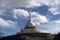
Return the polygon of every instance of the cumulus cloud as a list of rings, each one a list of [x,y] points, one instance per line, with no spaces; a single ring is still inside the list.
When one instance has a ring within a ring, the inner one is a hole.
[[[60,14],[60,10],[59,7],[53,7],[48,10],[51,11],[52,14],[55,15]]]
[[[22,6],[23,8],[23,6],[27,7],[31,6],[29,7],[40,6],[44,4],[47,5],[52,5],[59,4],[59,0],[55,1],[57,0],[0,0],[1,4],[1,6],[4,5],[2,6],[6,5],[17,6],[17,7],[20,6],[18,7]],[[52,1],[53,1],[53,2],[52,3]]]
[[[47,32],[54,34],[56,33],[56,34],[60,32],[60,20],[58,20],[54,21],[48,22],[40,26],[45,29],[42,29],[43,33],[44,31]]]
[[[10,20],[5,20],[1,18],[0,19],[0,26],[5,27],[13,27],[17,25],[17,22],[14,22]]]
[[[39,7],[38,6],[46,5],[50,8],[48,9],[53,15],[60,14],[60,0],[0,0],[0,7],[8,7],[6,6],[11,7],[26,7],[28,8],[33,7],[37,7],[35,6]]]
[[[12,2],[12,3],[14,6],[19,7],[19,6],[22,7],[30,7],[39,6],[41,5],[37,3],[36,0],[16,0],[18,1],[14,0]]]
[[[20,7],[29,7],[40,6],[40,4],[35,1],[37,0],[0,0],[1,3],[0,4],[3,8],[3,6],[7,6],[10,5],[8,6]]]
[[[54,15],[60,14],[60,0],[39,0],[39,3],[42,4],[46,5],[50,8],[48,10]]]
[[[51,6],[50,4],[51,8],[48,10],[54,15],[60,14],[60,0],[53,0],[55,1],[51,2]]]
[[[14,9],[13,12],[13,16],[16,20],[18,16],[22,17],[21,16],[27,17],[29,14],[27,13],[29,12],[23,9]]]
[[[43,23],[48,22],[48,18],[45,16],[38,14],[40,13],[34,12],[29,12],[23,9],[14,9],[13,14],[15,19],[16,18],[19,16],[22,17],[20,16],[28,17],[29,15],[29,13],[31,13],[32,21],[34,24],[39,25],[41,24],[39,23]],[[18,15],[18,16],[17,17],[17,15]]]
[[[21,9],[14,9],[11,11],[13,11],[11,15],[12,15],[13,18],[18,19],[19,18],[20,19],[21,18],[22,19],[28,18],[29,14],[30,13],[31,13],[32,19],[33,24],[38,25],[40,25],[42,23],[48,22],[48,18],[45,16],[41,15],[37,12],[28,12],[27,10]],[[8,11],[6,10],[1,10],[1,14],[0,15],[5,15],[6,17],[6,15],[5,11]],[[9,15],[8,14],[8,16],[9,16]],[[22,17],[23,17],[24,18],[22,18]],[[28,20],[29,19],[27,19],[27,20]]]
[[[34,16],[32,19],[32,20],[35,24],[40,25],[42,23],[48,22],[48,18],[45,16],[38,14],[40,13],[35,12],[31,12],[32,16]]]

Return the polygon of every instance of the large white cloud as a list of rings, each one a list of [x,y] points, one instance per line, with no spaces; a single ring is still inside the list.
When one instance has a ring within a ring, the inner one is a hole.
[[[45,16],[41,15],[37,12],[28,12],[27,10],[21,9],[13,9],[12,12],[13,10],[12,14],[13,16],[11,17],[15,17],[13,18],[18,19],[19,18],[20,20],[20,18],[24,20],[25,18],[28,18],[29,14],[30,13],[31,13],[32,19],[33,24],[38,25],[40,25],[42,23],[48,22],[48,18]],[[6,15],[5,11],[8,11],[6,10],[1,10],[0,16],[1,15],[6,16]],[[33,18],[33,16],[34,16],[34,17]],[[27,20],[28,20],[29,19],[27,19]]]
[[[2,7],[5,6],[9,6],[20,7],[29,7],[40,6],[40,4],[35,1],[37,0],[0,0],[1,3],[0,4]]]
[[[51,34],[56,34],[60,32],[60,20],[55,20],[57,21],[52,21],[48,22],[45,24],[41,25],[42,28],[44,28],[44,29],[40,29],[44,32],[45,31],[46,32],[53,33]]]
[[[17,25],[17,22],[14,22],[10,20],[5,20],[1,18],[0,19],[0,26],[3,27],[13,27]]]
[[[23,6],[27,7],[31,6],[30,7],[43,5],[43,4],[51,6],[54,6],[55,4],[58,5],[59,4],[59,0],[55,1],[57,0],[0,0],[1,7],[3,4],[3,6],[6,5],[17,6],[17,7],[20,6],[18,7],[22,6],[23,8]]]
[[[60,8],[58,7],[53,7],[48,10],[54,15],[60,14]]]
[[[31,18],[33,19],[32,20],[36,25],[40,25],[42,23],[48,22],[48,18],[45,16],[38,14],[40,13],[35,12],[31,12],[32,16],[35,16]]]
[[[18,16],[22,16],[26,17],[30,14],[27,13],[29,12],[23,9],[14,9],[13,12],[13,16],[16,20]]]
[[[23,9],[14,9],[13,13],[14,17],[13,15],[14,18],[18,18],[18,16],[22,17],[20,16],[28,17],[29,15],[29,13],[31,13],[32,21],[34,23],[37,25],[41,25],[39,24],[42,23],[48,22],[48,18],[45,16],[38,14],[40,13],[35,12],[29,12]],[[34,16],[34,17],[33,18],[33,16]]]
[[[60,0],[53,0],[50,5],[52,7],[48,10],[51,11],[52,14],[55,15],[60,14]]]
[[[8,7],[6,6],[11,7],[29,7],[27,8],[39,6],[46,5],[49,7],[50,7],[49,10],[53,15],[60,14],[60,0],[0,0],[0,7]]]

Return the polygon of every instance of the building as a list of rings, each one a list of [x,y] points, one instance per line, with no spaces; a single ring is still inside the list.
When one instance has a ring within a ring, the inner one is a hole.
[[[22,32],[19,32],[15,35],[7,36],[2,38],[1,40],[53,40],[54,36],[52,34],[48,33],[39,32],[36,28],[35,25],[32,24],[31,18],[31,14],[29,12],[29,20],[27,22],[26,26],[24,27],[25,28],[20,31]]]
[[[23,38],[25,38],[27,40],[53,40],[53,38],[52,34],[48,33],[39,32],[36,28],[35,25],[32,24],[31,18],[31,14],[29,12],[29,19],[24,29],[22,30],[21,31],[21,35],[22,33],[24,37]],[[25,35],[26,36],[24,36],[24,35]]]

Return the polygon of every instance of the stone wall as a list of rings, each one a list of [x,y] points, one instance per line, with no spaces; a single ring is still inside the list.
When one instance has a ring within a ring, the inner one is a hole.
[[[4,37],[1,39],[0,40],[53,40],[53,36],[44,34],[15,34],[17,35],[13,35],[5,37]]]

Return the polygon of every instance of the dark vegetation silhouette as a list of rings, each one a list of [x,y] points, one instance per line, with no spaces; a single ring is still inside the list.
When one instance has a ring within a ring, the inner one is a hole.
[[[60,40],[60,33],[58,33],[54,38],[54,40]]]

